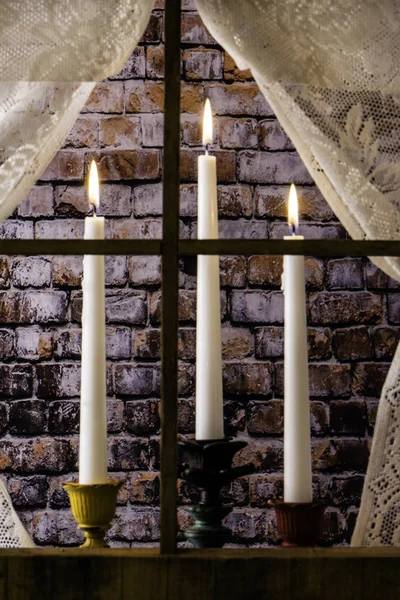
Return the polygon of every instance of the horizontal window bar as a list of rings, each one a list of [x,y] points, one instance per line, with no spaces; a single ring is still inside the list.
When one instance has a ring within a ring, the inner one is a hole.
[[[188,256],[201,254],[240,255],[303,255],[329,257],[351,256],[356,257],[389,256],[393,257],[400,256],[400,241],[375,240],[373,241],[361,240],[285,240],[245,239],[219,239],[217,240],[180,240],[179,245],[179,256]],[[162,240],[141,240],[0,240],[0,255],[82,255],[86,254],[101,255],[163,255],[163,245]]]

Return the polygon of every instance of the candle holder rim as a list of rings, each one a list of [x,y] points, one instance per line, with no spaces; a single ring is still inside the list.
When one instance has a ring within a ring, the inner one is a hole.
[[[79,489],[91,489],[109,487],[115,487],[119,489],[126,482],[123,480],[110,480],[104,483],[88,484],[82,484],[78,482],[67,482],[61,485],[66,491],[68,487],[78,490]]]
[[[268,506],[272,508],[279,508],[286,509],[284,508],[290,509],[298,507],[326,507],[329,505],[327,501],[322,499],[320,500],[313,500],[310,502],[285,502],[283,499],[277,498],[275,499],[271,499],[267,501]]]

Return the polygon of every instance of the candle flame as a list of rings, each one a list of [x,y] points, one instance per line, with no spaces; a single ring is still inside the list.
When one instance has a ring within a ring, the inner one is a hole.
[[[291,184],[289,193],[288,204],[288,224],[295,230],[298,226],[299,222],[298,213],[298,201],[296,189],[294,185],[295,184]]]
[[[99,183],[98,172],[96,162],[92,159],[90,164],[88,189],[89,203],[93,205],[96,210],[99,206]]]
[[[206,146],[211,143],[212,143],[213,135],[212,118],[212,114],[210,100],[207,98],[205,102],[203,114],[203,145]]]

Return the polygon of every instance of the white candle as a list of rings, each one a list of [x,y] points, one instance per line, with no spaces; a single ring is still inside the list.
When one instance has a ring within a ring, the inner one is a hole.
[[[82,323],[81,394],[80,417],[79,476],[79,483],[84,484],[95,484],[107,482],[107,430],[106,407],[106,373],[105,350],[105,305],[104,256],[85,255],[83,261],[83,280],[82,284],[83,294]],[[98,217],[95,212],[99,205],[99,188],[96,164],[92,160],[89,176],[89,202],[93,205],[94,211],[93,217],[85,217],[85,239],[104,239],[104,217]]]
[[[304,256],[284,256],[284,270],[282,279],[284,294],[284,323],[285,327],[284,348],[284,502],[308,503],[312,501],[312,483],[311,460],[309,390],[305,285],[304,264]],[[293,228],[293,235],[283,238],[289,240],[303,240],[302,236],[295,235],[295,230],[298,225],[298,218],[297,197],[295,188],[292,183],[289,195],[289,223]]]
[[[221,341],[219,267],[219,256],[211,256],[199,255],[197,261],[197,292],[196,367],[196,440],[209,440],[220,439],[224,438],[223,415]],[[218,239],[218,232],[217,185],[216,172],[216,157],[208,155],[207,149],[205,155],[198,156],[198,239]],[[203,144],[207,147],[212,141],[212,119],[210,103],[207,98],[205,105],[203,123]]]

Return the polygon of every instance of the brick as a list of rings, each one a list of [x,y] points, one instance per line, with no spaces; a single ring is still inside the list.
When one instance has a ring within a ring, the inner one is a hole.
[[[55,212],[57,216],[79,217],[85,215],[89,212],[89,207],[87,193],[86,189],[82,186],[74,186],[64,185],[55,187]]]
[[[353,504],[360,505],[361,497],[364,481],[364,476],[353,474],[349,477],[343,476],[336,476],[332,477],[329,486],[332,499],[335,506],[339,505],[342,506],[344,505],[348,506]]]
[[[60,364],[39,364],[36,368],[38,388],[37,389],[37,396],[40,398],[49,399],[74,397],[79,396],[80,390],[80,380],[81,372],[79,364],[69,363],[71,364],[64,363]]]
[[[54,339],[54,355],[56,359],[80,359],[81,353],[81,340],[82,334],[81,329],[69,329],[63,330],[59,330],[55,332]]]
[[[152,329],[150,330],[145,330],[135,331],[133,335],[133,356],[140,358],[160,358],[161,354],[161,345],[160,330],[156,329]]]
[[[179,322],[193,322],[196,318],[196,295],[195,291],[189,290],[179,290]],[[160,308],[161,296],[159,292],[156,292],[152,294],[150,301],[151,321],[155,323],[160,323]]]
[[[49,423],[48,421],[49,432],[53,435],[63,435],[79,433],[79,426],[80,406],[79,402],[67,401],[55,401],[50,403],[49,410]]]
[[[365,273],[366,285],[368,289],[399,289],[400,283],[394,279],[391,278],[385,273],[375,265],[368,260],[365,267]]]
[[[184,43],[206,45],[216,45],[216,42],[206,28],[200,16],[195,13],[186,13],[182,13],[181,28],[181,42]]]
[[[231,85],[217,84],[211,85],[207,90],[213,111],[217,115],[242,116],[240,115],[253,116],[272,116],[272,111],[258,87],[255,83],[232,83]]]
[[[272,287],[281,288],[281,280],[283,269],[283,259],[279,256],[257,256],[259,255],[249,257],[248,264],[248,279],[249,285],[268,285],[268,287]]]
[[[256,354],[256,358],[283,357],[284,332],[284,328],[270,327],[264,327],[255,329]],[[324,360],[331,357],[331,334],[329,329],[322,329],[308,328],[308,356],[309,360]]]
[[[112,237],[115,239],[160,239],[162,236],[162,223],[158,220],[139,220],[130,219],[126,220],[117,220],[112,222]]]
[[[117,185],[101,183],[100,213],[105,216],[115,216],[119,217],[131,215],[131,188],[129,185],[115,184]]]
[[[97,147],[99,142],[98,125],[98,121],[93,119],[85,118],[78,118],[75,123],[72,129],[65,140],[63,147],[66,148],[70,147],[75,148],[88,148]]]
[[[226,519],[224,524],[232,531],[232,542],[237,543],[250,543],[278,541],[279,537],[274,524],[274,517],[271,510],[267,511],[255,508],[250,509],[235,510],[230,513]]]
[[[14,359],[16,353],[15,350],[15,332],[12,330],[0,329],[0,360]]]
[[[220,284],[224,287],[244,288],[246,284],[246,262],[244,257],[228,256],[222,256],[220,259]]]
[[[14,286],[19,288],[34,287],[39,288],[49,286],[51,281],[51,261],[42,257],[18,257],[13,260],[11,275],[12,282]]]
[[[287,206],[289,191],[289,186],[257,186],[255,189],[255,213],[257,217],[264,218],[278,218],[287,220]],[[301,221],[305,219],[322,222],[334,219],[334,214],[316,187],[304,187],[296,186],[299,203],[299,217]]]
[[[389,323],[394,324],[400,324],[400,295],[396,294],[388,294],[388,319]]]
[[[188,80],[194,80],[199,81],[221,79],[222,77],[222,55],[220,51],[215,49],[197,48],[193,48],[183,51],[183,63],[185,78]]]
[[[397,347],[400,336],[400,332],[396,329],[384,326],[375,328],[372,331],[372,345],[374,358],[381,360],[391,360],[393,357]]]
[[[160,494],[160,480],[159,473],[145,472],[141,473],[134,473],[131,479],[130,502],[134,504],[156,505],[159,504]]]
[[[250,69],[240,70],[231,56],[225,52],[224,61],[224,80],[228,82],[237,81],[243,82],[247,81],[251,81],[253,79],[252,74]]]
[[[260,123],[260,146],[264,149],[270,151],[289,150],[293,150],[295,149],[290,139],[286,134],[278,121],[265,120]]]
[[[131,344],[131,340],[130,329],[127,327],[106,327],[106,354],[108,359],[125,359],[130,358],[131,352],[130,348]]]
[[[292,182],[296,184],[312,184],[313,180],[304,166],[299,156],[295,153],[278,152],[274,153],[262,152],[258,152],[251,150],[245,150],[239,153],[239,180],[244,182],[253,183],[262,183],[287,184]]]
[[[342,542],[346,526],[345,519],[341,512],[335,508],[328,507],[324,515],[324,519],[321,537],[324,541],[324,544],[330,545],[334,543]]]
[[[16,328],[16,351],[19,358],[31,360],[47,359],[51,358],[53,349],[52,338],[52,333],[43,330],[37,327],[31,327],[27,328]]]
[[[247,329],[243,328],[222,327],[221,332],[222,356],[223,360],[242,359],[251,355],[253,351],[253,344],[251,332]]]
[[[65,292],[56,292],[52,291],[40,292],[30,292],[9,291],[5,292],[0,292],[0,323],[36,323],[65,322],[67,315],[67,298]]]
[[[250,496],[250,502],[251,506],[264,507],[268,507],[268,501],[275,498],[283,498],[283,475],[257,474],[250,476],[250,486],[249,490]]]
[[[182,144],[190,146],[202,146],[202,123],[201,119],[199,115],[186,115],[188,114],[182,116],[181,120],[181,124]],[[213,123],[214,128],[217,123]],[[214,136],[215,139],[215,133]]]
[[[163,29],[163,18],[162,13],[158,13],[152,12],[148,23],[145,31],[142,37],[142,42],[147,43],[156,43],[160,41]]]
[[[379,400],[375,399],[371,399],[367,398],[366,400],[367,422],[367,426],[368,434],[371,435],[373,434],[374,428],[376,422],[376,418],[379,405]]]
[[[238,398],[235,400],[224,401],[224,429],[225,435],[235,437],[239,433],[245,431],[246,427],[246,414],[245,407],[240,398]]]
[[[163,83],[150,81],[127,81],[125,85],[126,95],[126,113],[147,113],[162,112],[163,110],[164,94],[164,88]]]
[[[345,397],[350,395],[351,383],[351,372],[350,365],[342,364],[319,364],[311,363],[309,367],[310,396],[315,397]]]
[[[327,406],[324,402],[312,401],[310,403],[310,414],[311,434],[317,436],[322,435],[326,435],[328,431],[329,425],[329,411]]]
[[[140,118],[133,116],[122,115],[120,116],[109,117],[100,120],[100,147],[106,147],[113,146],[119,148],[128,149],[140,145],[141,139]]]
[[[127,402],[125,410],[127,429],[129,432],[139,436],[154,433],[158,431],[160,427],[159,404],[157,400],[146,399],[148,400],[139,400]]]
[[[128,258],[128,265],[129,279],[132,284],[136,286],[150,286],[159,285],[161,282],[161,258],[157,256],[137,256]]]
[[[34,186],[20,204],[18,208],[18,216],[23,217],[38,217],[51,216],[54,214],[53,201],[53,190],[51,186],[47,185],[43,185],[41,186]]]
[[[180,362],[178,365],[178,396],[189,396],[195,393],[195,370],[194,365],[184,362]]]
[[[228,183],[235,182],[236,178],[235,165],[235,161],[236,157],[234,152],[225,150],[218,150],[212,153],[216,156],[217,162],[217,171],[218,181],[221,183]],[[197,172],[197,168],[198,156],[205,153],[199,150],[198,151],[183,148],[180,153],[180,177],[182,181],[197,181],[198,177]]]
[[[344,400],[337,400],[329,404],[330,416],[330,428],[333,434],[345,434],[350,435],[352,434],[362,436],[365,434],[366,421],[365,408],[364,403],[359,401]]]
[[[119,470],[123,471],[128,470],[141,470],[149,468],[149,450],[147,440],[139,439],[133,439],[126,437],[114,437],[109,439],[109,468],[112,470]]]
[[[24,221],[16,221],[9,219],[3,223],[0,227],[0,239],[33,239],[34,235],[34,230],[32,222]]]
[[[84,171],[84,158],[83,154],[74,151],[66,150],[59,150],[45,171],[40,177],[41,181],[79,181],[83,179]]]
[[[129,290],[108,290],[106,293],[106,321],[110,323],[133,324],[133,325],[142,324],[146,322],[147,315],[146,296],[144,292]],[[72,299],[72,312],[71,316],[73,321],[81,321],[82,299],[82,295],[79,291]]]
[[[30,397],[32,393],[33,380],[32,375],[32,367],[29,365],[0,365],[0,396],[5,396],[11,398],[19,398]]]
[[[145,179],[155,179],[159,177],[160,173],[160,159],[159,150],[139,149],[137,150],[109,150],[98,153],[93,153],[93,158],[96,160],[99,172],[99,178],[104,180],[113,181],[117,181]]]
[[[80,287],[82,282],[83,264],[82,256],[53,256],[52,273],[53,285],[58,287]]]
[[[105,286],[122,286],[126,284],[128,280],[127,263],[126,257],[122,256],[105,256]]]
[[[165,52],[164,45],[159,45],[157,46],[150,46],[146,48],[146,74],[148,79],[164,79],[165,61]]]
[[[64,220],[50,221],[40,221],[35,223],[35,239],[83,239],[84,235],[84,224],[83,220],[69,219]]]
[[[250,435],[281,435],[283,432],[283,411],[284,409],[282,400],[271,400],[266,403],[251,403],[248,408],[248,418],[247,429]]]
[[[367,396],[379,398],[381,394],[382,388],[389,370],[389,364],[379,363],[360,363],[355,365],[353,376],[353,387],[352,385],[353,393],[357,396]]]
[[[10,266],[11,262],[9,258],[4,256],[5,257],[0,257],[0,289],[6,289],[10,287]]]
[[[194,401],[186,398],[182,399],[182,398],[178,400],[178,431],[181,433],[193,433],[195,428],[195,410]]]
[[[164,119],[162,114],[151,114],[149,115],[141,115],[142,141],[142,147],[163,147],[163,137]]]
[[[300,223],[299,234],[303,235],[305,239],[327,239],[331,240],[338,239],[346,239],[346,230],[340,225]],[[289,233],[288,227],[286,224],[274,222],[270,226],[270,239],[281,239]]]
[[[224,505],[233,506],[247,506],[249,502],[249,482],[247,477],[240,477],[227,486],[224,486],[221,490],[221,500]]]
[[[326,325],[330,324],[343,325],[370,323],[378,323],[382,321],[383,315],[383,304],[380,296],[367,292],[333,292],[329,293],[321,292],[322,293],[311,294],[309,300],[311,322],[315,324]]]
[[[121,433],[125,428],[125,422],[124,405],[123,401],[119,400],[112,399],[112,400],[107,401],[107,429],[108,433]]]
[[[342,289],[362,289],[364,286],[363,265],[361,259],[346,259],[337,259],[328,261],[327,266],[327,272],[326,287],[331,290]]]
[[[239,219],[241,220],[219,220],[219,237],[222,239],[266,239],[268,236],[268,226],[266,222],[257,222]]]
[[[10,407],[9,424],[10,433],[14,435],[32,435],[45,433],[47,429],[47,421],[46,402],[39,400],[19,400],[12,403]]]
[[[219,136],[219,142],[222,148],[258,148],[258,137],[259,129],[257,120],[243,117],[239,118],[223,117],[218,120]]]
[[[263,323],[272,324],[274,323],[283,324],[283,301],[282,294],[278,292],[243,291],[233,291],[231,299],[232,305],[231,313],[232,322],[253,323]]]
[[[8,423],[8,419],[7,406],[5,402],[0,402],[0,434],[4,434],[7,428]]]
[[[120,72],[116,75],[109,77],[109,79],[113,80],[136,79],[141,79],[145,77],[145,66],[146,62],[145,55],[145,48],[142,46],[137,46],[130,56]]]
[[[218,213],[220,218],[238,218],[242,217],[247,218],[251,218],[253,210],[252,205],[252,192],[250,186],[225,185],[227,186],[218,186],[217,192],[218,204]]]
[[[159,394],[160,385],[159,378],[159,368],[152,365],[136,365],[128,363],[119,363],[114,366],[115,388],[117,395],[124,395],[147,396],[154,394]]]
[[[181,83],[181,113],[200,113],[203,107],[204,99],[204,89],[201,84],[189,83]]]
[[[42,507],[46,506],[47,500],[48,484],[45,476],[39,475],[28,477],[13,477],[8,480],[8,489],[12,502],[15,507],[22,508]]]
[[[367,327],[351,327],[349,328],[336,330],[333,335],[333,344],[335,355],[339,360],[354,360],[367,359],[371,357],[371,344]]]
[[[76,528],[76,523],[70,511],[57,510],[59,511],[46,510],[45,512],[36,514],[33,518],[32,525],[34,542],[39,545],[52,545],[69,546],[82,544],[84,540],[83,533]]]
[[[122,113],[124,106],[124,90],[122,81],[116,81],[112,82],[103,82],[97,83],[89,97],[82,112],[97,113]]]
[[[160,531],[160,516],[158,508],[150,508],[134,507],[136,509],[122,512],[117,510],[112,526],[109,532],[109,536],[113,539],[134,542],[138,542],[142,543],[155,541],[159,539]]]
[[[180,328],[178,331],[178,357],[182,360],[194,360],[196,355],[196,329]]]
[[[368,461],[369,454],[368,443],[367,439],[341,438],[337,438],[333,440],[327,439],[322,439],[312,443],[313,465],[314,469],[325,471],[335,469],[353,469],[358,470],[366,468]]]
[[[162,186],[158,183],[153,184],[141,185],[135,187],[133,190],[133,197],[134,213],[135,217],[158,216],[162,215]]]
[[[57,440],[49,438],[36,438],[28,440],[0,440],[0,469],[4,470],[11,467],[15,473],[39,474],[44,473],[59,473],[71,470],[73,459],[70,442],[67,440]]]
[[[330,330],[326,328],[324,329],[308,328],[308,356],[309,360],[325,360],[330,358],[332,354],[331,339],[332,338]]]
[[[225,363],[223,371],[223,388],[225,393],[230,394],[248,396],[246,395],[269,396],[272,391],[272,386],[273,368],[271,363]]]

